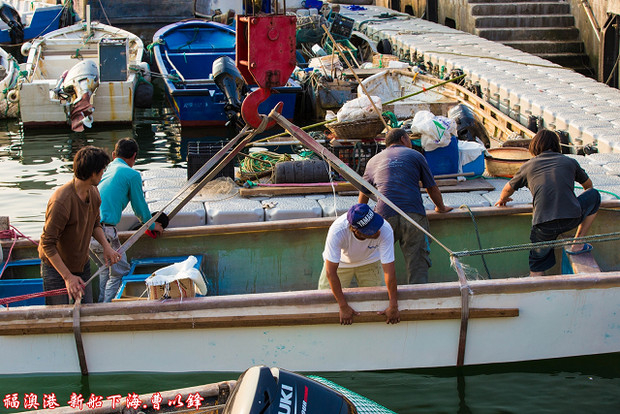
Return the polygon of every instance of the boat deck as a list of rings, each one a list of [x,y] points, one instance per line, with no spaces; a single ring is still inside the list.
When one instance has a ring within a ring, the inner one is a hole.
[[[423,62],[440,75],[447,76],[452,70],[461,69],[467,76],[468,81],[479,86],[485,99],[506,114],[526,125],[530,116],[541,118],[544,127],[567,132],[570,142],[577,147],[593,144],[602,153],[620,152],[620,90],[613,88],[541,58],[477,36],[381,7],[365,6],[365,10],[349,10],[344,6],[340,13],[355,20],[354,28],[376,41],[387,39],[392,46],[392,53],[400,58],[416,62]]]

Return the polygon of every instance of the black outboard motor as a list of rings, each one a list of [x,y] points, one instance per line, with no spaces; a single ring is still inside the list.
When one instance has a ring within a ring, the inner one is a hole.
[[[13,7],[3,2],[0,8],[0,17],[4,23],[6,23],[9,27],[9,33],[11,40],[11,44],[18,44],[23,43],[24,37],[24,28],[19,14]]]
[[[448,117],[454,119],[457,124],[458,139],[465,141],[478,141],[488,148],[490,145],[490,141],[485,129],[482,124],[478,121],[470,108],[462,104],[460,104],[455,106],[448,111]]]
[[[212,72],[214,80],[219,89],[223,92],[226,97],[226,102],[224,109],[229,120],[233,120],[239,117],[239,113],[241,109],[242,96],[245,95],[247,86],[242,76],[236,67],[234,60],[227,56],[222,56],[214,61],[212,67]]]
[[[313,380],[286,370],[275,368],[271,369],[265,366],[255,366],[245,371],[239,378],[236,386],[225,406],[223,414],[273,414],[282,413],[291,414],[295,413],[316,414],[356,414],[357,410],[351,401],[338,392]]]

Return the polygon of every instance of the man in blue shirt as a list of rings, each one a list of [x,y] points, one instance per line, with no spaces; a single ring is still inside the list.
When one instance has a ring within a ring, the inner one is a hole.
[[[100,209],[101,222],[106,238],[115,251],[121,246],[118,236],[116,226],[119,222],[123,211],[130,201],[135,214],[142,223],[147,222],[152,216],[144,197],[142,186],[142,181],[140,173],[132,168],[135,164],[138,151],[138,144],[133,138],[123,138],[116,143],[113,155],[114,160],[108,165],[98,186],[102,201]],[[100,289],[99,302],[110,302],[118,291],[123,277],[128,273],[130,268],[124,252],[122,259],[100,275]],[[95,240],[91,240],[91,250],[99,257],[102,252],[102,246]],[[163,231],[161,223],[155,222],[149,229],[160,235]]]
[[[411,140],[406,131],[398,127],[389,131],[385,139],[386,149],[373,156],[368,162],[364,174],[364,179],[377,188],[379,192],[395,204],[424,229],[429,230],[429,225],[424,207],[419,182],[424,187],[435,205],[435,211],[439,213],[449,212],[453,208],[445,206],[441,193],[435,181],[424,156],[412,148]],[[428,270],[431,264],[429,242],[426,235],[381,200],[378,200],[375,211],[387,220],[394,232],[394,239],[399,242],[403,253],[408,274],[408,282],[412,284],[428,282]],[[367,194],[360,192],[358,202],[366,204],[370,198]]]

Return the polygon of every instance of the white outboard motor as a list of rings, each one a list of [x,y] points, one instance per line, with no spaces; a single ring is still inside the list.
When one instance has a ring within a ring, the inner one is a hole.
[[[68,108],[68,115],[71,121],[71,126],[73,131],[80,132],[84,130],[84,127],[91,127],[93,120],[92,115],[94,108],[91,103],[91,97],[95,92],[99,85],[99,73],[97,65],[92,60],[83,60],[72,67],[69,71],[65,71],[52,91],[53,97],[60,100],[65,101]]]
[[[245,371],[239,378],[236,386],[225,406],[223,414],[273,414],[282,413],[329,414],[356,414],[357,410],[352,402],[340,393],[322,384],[298,374],[278,368],[269,368],[265,366],[255,366]]]

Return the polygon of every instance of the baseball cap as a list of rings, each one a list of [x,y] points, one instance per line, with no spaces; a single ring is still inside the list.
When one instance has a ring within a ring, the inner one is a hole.
[[[373,210],[366,204],[354,204],[349,210],[347,214],[347,219],[351,226],[365,235],[370,236],[374,235],[382,226],[385,220],[378,214],[373,212]]]

